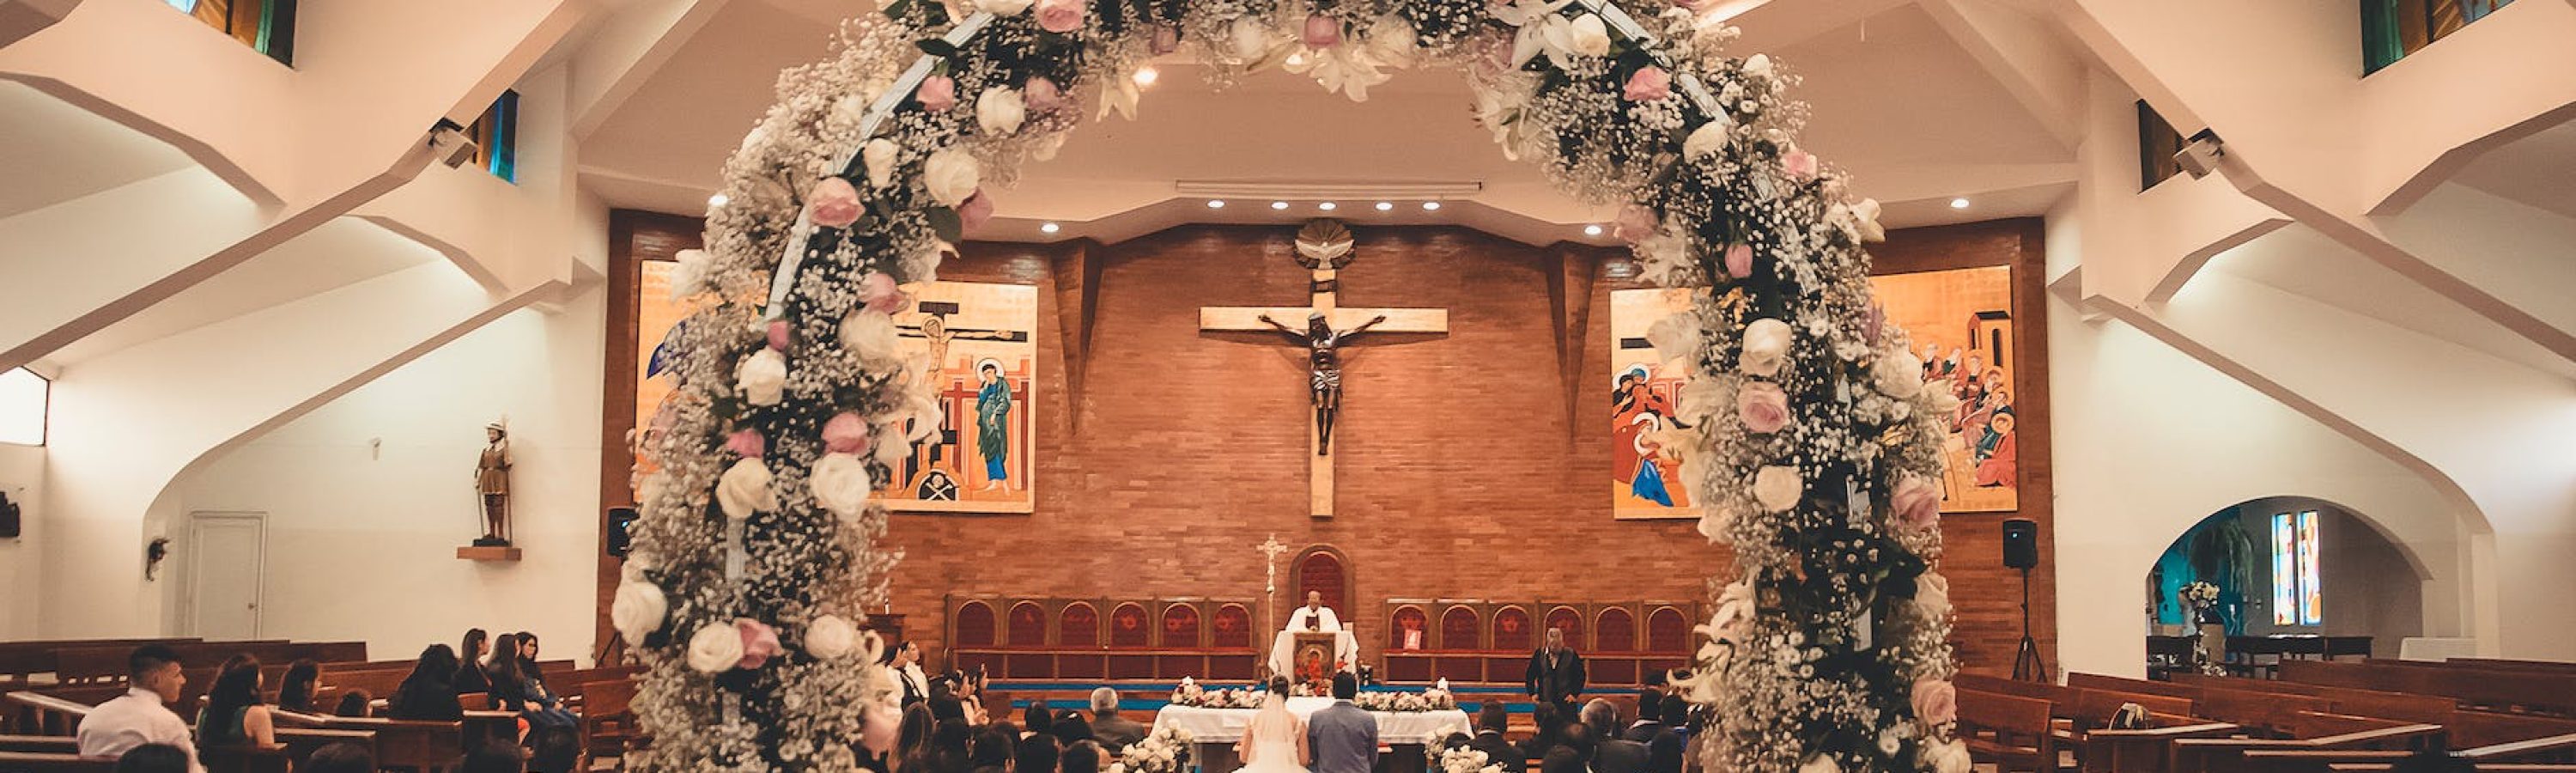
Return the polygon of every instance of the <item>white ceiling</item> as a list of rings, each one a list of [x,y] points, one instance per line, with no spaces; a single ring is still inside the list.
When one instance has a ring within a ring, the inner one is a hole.
[[[2576,378],[2576,364],[2350,249],[2303,224],[2291,224],[2214,257],[2205,269],[2228,274],[2303,296],[2350,312],[2437,338],[2544,372]]]
[[[177,148],[16,81],[0,81],[0,146],[0,218],[4,218],[186,168],[196,163]]]
[[[339,217],[57,350],[46,359],[66,366],[230,318],[298,300],[428,262],[444,260],[444,256],[422,244],[356,217]]]
[[[2570,217],[2576,217],[2576,121],[2570,121],[2491,150],[2470,163],[2452,180],[2487,192]]]
[[[1237,205],[1218,212],[1174,193],[1177,181],[1222,181],[1266,184],[1440,182],[1481,183],[1481,191],[1434,214],[1407,203],[1388,222],[1456,222],[1532,242],[1582,238],[1579,228],[1608,214],[1555,194],[1534,165],[1508,161],[1468,116],[1469,97],[1460,73],[1444,70],[1404,72],[1357,105],[1293,74],[1268,71],[1222,93],[1208,87],[1186,55],[1168,58],[1134,122],[1116,118],[1079,128],[1056,160],[1029,167],[1016,187],[996,193],[998,219],[978,237],[1012,239],[1092,237],[1113,241],[1187,222],[1285,222],[1316,215],[1304,202],[1287,213]],[[1888,202],[1887,223],[1897,227],[2041,214],[2072,186],[2074,157],[1921,9],[1899,0],[1739,0],[1746,39],[1764,47],[1806,80],[1798,94],[1812,105],[1806,144],[1854,175],[1858,192]],[[581,152],[583,184],[611,205],[692,214],[702,212],[724,158],[772,101],[771,84],[779,70],[825,57],[833,19],[872,4],[829,0],[743,0],[729,4],[585,141]],[[1346,206],[1334,214],[1365,223],[1373,209]],[[1038,233],[1041,220],[1064,223],[1057,235]],[[1947,207],[1953,195],[1972,198],[1968,210]]]

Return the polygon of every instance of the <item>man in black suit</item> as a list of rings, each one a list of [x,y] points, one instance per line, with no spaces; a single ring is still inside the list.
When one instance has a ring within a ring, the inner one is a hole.
[[[1586,680],[1585,668],[1580,654],[1564,645],[1562,629],[1550,628],[1545,631],[1544,645],[1532,654],[1525,676],[1525,692],[1537,701],[1558,706],[1562,714],[1569,716],[1573,713],[1572,701],[1584,691]]]
[[[1505,737],[1508,720],[1507,710],[1499,700],[1488,700],[1483,703],[1478,714],[1478,732],[1468,742],[1469,746],[1486,754],[1488,765],[1500,764],[1506,773],[1526,773],[1527,758],[1519,747]]]
[[[1640,696],[1639,720],[1623,734],[1625,740],[1646,744],[1648,754],[1645,773],[1681,773],[1686,747],[1686,739],[1680,729],[1687,725],[1689,702],[1679,696],[1663,694],[1659,691],[1650,690]]]
[[[1618,710],[1605,700],[1595,698],[1584,707],[1582,724],[1594,734],[1597,744],[1592,754],[1591,773],[1645,773],[1649,755],[1646,744],[1621,739],[1615,730],[1618,726]]]
[[[1358,686],[1356,677],[1348,672],[1335,673],[1331,683],[1335,704],[1314,713],[1308,720],[1308,746],[1312,773],[1372,773],[1377,758],[1378,728],[1374,716],[1353,704]]]
[[[1621,739],[1643,743],[1651,742],[1665,727],[1661,722],[1662,702],[1665,696],[1661,690],[1650,687],[1639,691],[1636,719],[1620,735]]]
[[[1150,733],[1150,728],[1121,716],[1120,697],[1114,689],[1105,686],[1094,689],[1088,702],[1093,716],[1091,727],[1095,738],[1106,752],[1115,754],[1140,741]]]

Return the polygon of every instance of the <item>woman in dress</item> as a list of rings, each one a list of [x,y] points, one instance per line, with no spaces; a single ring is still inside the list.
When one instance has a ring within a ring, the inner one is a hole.
[[[207,701],[196,722],[196,738],[201,749],[248,745],[274,745],[273,718],[261,699],[261,663],[250,655],[235,655],[222,665],[207,695]]]
[[[461,695],[489,692],[489,683],[485,671],[487,667],[483,662],[486,652],[488,634],[484,629],[472,628],[465,633],[460,643],[459,654],[461,662],[453,680],[453,687]]]
[[[298,659],[292,662],[281,678],[278,701],[275,706],[280,710],[309,714],[317,712],[318,663],[310,659]]]
[[[1286,708],[1289,685],[1285,677],[1272,677],[1262,707],[1249,723],[1237,748],[1245,764],[1237,773],[1306,773],[1311,758],[1305,723]]]

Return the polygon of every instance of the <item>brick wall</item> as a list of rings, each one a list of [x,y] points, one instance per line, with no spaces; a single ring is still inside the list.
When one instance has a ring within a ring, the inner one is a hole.
[[[908,554],[892,586],[910,636],[938,650],[947,593],[995,593],[1026,596],[1258,596],[1264,557],[1253,549],[1272,533],[1288,545],[1331,544],[1351,557],[1355,602],[1343,615],[1365,627],[1364,657],[1380,645],[1379,602],[1389,597],[1590,600],[1699,599],[1726,558],[1683,521],[1612,521],[1606,488],[1611,459],[1605,437],[1608,290],[1622,286],[1620,252],[1567,245],[1540,249],[1461,228],[1357,226],[1357,262],[1342,272],[1342,305],[1448,308],[1451,333],[1366,338],[1345,355],[1344,410],[1336,434],[1339,518],[1314,522],[1306,510],[1306,398],[1304,353],[1273,335],[1198,331],[1200,306],[1303,305],[1307,275],[1290,257],[1293,227],[1188,226],[1114,245],[977,244],[942,269],[942,279],[1039,285],[1041,394],[1036,513],[1024,516],[898,514],[888,540]],[[2017,591],[1983,575],[1954,587],[1969,655],[2008,671],[2018,624]],[[1953,518],[1953,561],[1996,563],[1995,515]],[[1993,250],[1993,239],[1960,249]]]

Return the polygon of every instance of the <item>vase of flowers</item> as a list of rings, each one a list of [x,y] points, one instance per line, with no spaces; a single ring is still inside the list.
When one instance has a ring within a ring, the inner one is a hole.
[[[2191,613],[2192,619],[2198,627],[2199,636],[2195,639],[2194,652],[2195,664],[2201,673],[2212,675],[2224,675],[2226,639],[2224,621],[2216,610],[2221,590],[2215,585],[2205,581],[2196,581],[2183,586],[2178,592],[2178,597]]]

